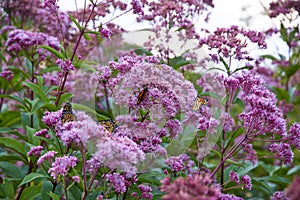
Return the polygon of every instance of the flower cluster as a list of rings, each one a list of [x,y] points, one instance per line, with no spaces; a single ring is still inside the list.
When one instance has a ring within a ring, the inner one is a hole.
[[[239,176],[236,172],[232,171],[230,171],[229,174],[230,181],[234,182],[238,185],[243,185],[243,188],[244,186],[247,190],[251,190],[252,186],[251,179],[248,175],[244,175],[241,177],[241,181],[239,177]]]
[[[74,64],[73,66],[72,61],[68,60],[66,60],[58,59],[56,62],[56,64],[65,72],[69,72],[67,71],[73,70],[75,69]]]
[[[34,156],[32,155],[36,156],[40,156],[41,154],[42,149],[43,151],[43,147],[41,146],[34,146],[34,148],[33,146],[27,154],[29,156]]]
[[[194,162],[185,154],[183,154],[179,156],[173,156],[165,160],[165,163],[169,166],[170,166],[172,171],[176,173],[181,171],[188,170],[186,171],[191,172],[191,169],[194,164]]]
[[[289,129],[289,134],[287,136],[288,143],[293,146],[297,149],[300,150],[300,124],[298,123],[294,123]]]
[[[274,18],[281,14],[284,15],[286,15],[292,13],[293,11],[297,11],[299,15],[300,13],[300,3],[299,1],[291,0],[286,0],[284,1],[280,0],[276,0],[278,1],[271,2],[269,8],[270,11],[269,16],[272,18]]]
[[[205,38],[200,39],[199,42],[200,46],[207,45],[209,50],[213,51],[211,55],[213,61],[219,62],[218,56],[220,56],[223,58],[233,58],[239,61],[244,60],[251,61],[255,59],[249,55],[249,48],[250,44],[256,44],[260,48],[266,48],[265,35],[261,32],[259,32],[250,30],[246,30],[237,26],[232,26],[229,28],[218,28],[210,35]]]
[[[76,157],[72,156],[64,156],[62,157],[57,157],[53,163],[52,162],[52,166],[48,171],[48,173],[51,173],[51,175],[56,181],[58,176],[58,175],[65,176],[70,168],[72,168],[77,165],[78,159]]]
[[[106,175],[107,178],[110,184],[112,184],[114,188],[117,193],[122,193],[126,192],[126,189],[125,180],[123,176],[119,174],[115,173],[111,174]]]
[[[5,45],[6,45],[9,52],[14,52],[18,53],[21,49],[28,50],[31,48],[37,48],[38,45],[46,45],[55,49],[58,50],[60,49],[60,45],[58,39],[54,37],[48,35],[44,33],[37,32],[25,31],[21,29],[17,29],[12,31],[8,34],[8,38]],[[46,57],[51,55],[44,50],[40,49],[38,49],[38,53],[41,59],[45,59]]]
[[[167,177],[161,181],[162,184],[160,188],[165,194],[162,198],[163,200],[184,199],[212,199],[210,200],[217,199],[221,194],[221,190],[220,186],[216,185],[213,184],[213,180],[210,178],[209,174],[200,175],[202,174],[198,175],[188,176],[184,178],[182,177],[177,178],[173,183],[170,178],[171,177]]]
[[[151,187],[146,185],[140,184],[138,187],[139,189],[142,193],[141,198],[144,199],[152,199],[152,195],[153,196],[151,192],[152,190],[152,188]]]

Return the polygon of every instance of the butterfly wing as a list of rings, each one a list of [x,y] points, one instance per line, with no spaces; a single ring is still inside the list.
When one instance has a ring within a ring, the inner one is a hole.
[[[208,100],[202,97],[198,96],[197,96],[194,102],[193,109],[194,111],[199,110],[202,105],[204,105],[208,104]]]
[[[112,119],[107,119],[109,120],[102,120],[98,122],[107,130],[107,131],[111,133],[115,132],[115,131],[118,126],[117,127],[117,123],[116,121]]]
[[[145,88],[139,93],[138,98],[137,105],[138,105],[145,99],[148,89],[147,87]]]
[[[71,104],[68,101],[63,108],[61,120],[62,124],[66,124],[64,123],[69,122],[76,121],[76,117],[74,113],[73,112]]]

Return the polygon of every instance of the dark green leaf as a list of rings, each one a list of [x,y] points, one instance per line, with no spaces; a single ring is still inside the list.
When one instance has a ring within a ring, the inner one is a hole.
[[[145,55],[149,56],[153,55],[151,52],[146,50],[147,49],[140,48],[139,49],[135,49],[134,52],[138,55]]]
[[[18,179],[22,179],[23,177],[23,175],[20,169],[21,168],[19,168],[14,164],[7,162],[0,162],[0,168],[2,169],[1,173],[7,175],[5,176]]]
[[[48,193],[52,191],[53,187],[52,183],[49,181],[43,181],[43,184],[41,190],[41,199],[44,200],[50,200],[50,197]]]
[[[244,109],[244,105],[243,101],[239,98],[236,98],[234,102],[232,103],[235,104],[239,105],[242,109],[243,111]]]
[[[285,89],[274,87],[271,88],[271,89],[276,95],[279,101],[280,100],[287,100],[285,101],[290,102],[290,97],[288,91],[285,90]]]
[[[24,177],[24,178],[21,183],[20,183],[18,187],[22,186],[22,185],[30,182],[37,179],[43,178],[47,178],[49,177],[43,174],[36,173],[32,173],[28,175]]]
[[[59,196],[51,191],[50,190],[49,195],[53,200],[60,200]]]
[[[277,58],[271,55],[261,55],[260,57],[269,59],[273,60],[277,60]]]
[[[0,144],[1,147],[8,148],[20,154],[24,157],[26,158],[27,151],[25,149],[24,144],[23,144],[20,142],[16,140],[11,138],[1,137]]]
[[[69,16],[69,17],[76,26],[80,32],[81,31],[84,30],[84,27],[80,26],[80,25],[77,20],[78,19],[74,18],[70,13]]]
[[[28,137],[27,142],[29,143],[36,146],[40,143],[39,142],[38,138],[33,135],[37,132],[37,130],[30,127],[26,126],[26,129],[27,139]]]
[[[65,56],[60,52],[51,47],[42,45],[40,46],[39,47],[44,49],[55,55],[56,57],[61,59],[65,59]]]
[[[25,82],[24,84],[34,92],[34,94],[36,94],[44,103],[48,103],[49,101],[49,100],[46,95],[44,91],[39,87],[35,84],[30,82]]]
[[[282,23],[280,29],[281,38],[286,42],[288,42],[288,34],[287,30]]]
[[[26,187],[22,193],[21,198],[20,196],[20,200],[33,200],[40,194],[41,186],[42,185],[32,185],[34,186]]]

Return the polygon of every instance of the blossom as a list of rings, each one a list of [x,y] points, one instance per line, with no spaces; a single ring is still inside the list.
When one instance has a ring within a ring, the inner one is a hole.
[[[50,138],[50,134],[49,136],[48,131],[47,129],[41,129],[41,130],[35,133],[34,135],[37,136],[48,138]]]
[[[168,166],[170,166],[173,172],[177,172],[181,171],[186,170],[190,171],[194,163],[186,154],[183,154],[179,156],[172,156],[166,159],[165,162]]]
[[[287,198],[283,191],[276,191],[270,198],[270,200],[289,200],[289,198]]]
[[[96,147],[96,151],[93,155],[90,161],[90,166],[96,166],[103,165],[111,169],[118,169],[131,174],[135,174],[137,169],[136,168],[136,164],[144,159],[144,153],[138,148],[137,144],[130,139],[126,137],[120,137],[108,136],[102,138],[97,141]]]
[[[269,12],[270,10],[269,16],[272,18],[276,17],[281,14],[286,15],[294,11],[295,9],[298,13],[299,15],[300,11],[300,5],[299,1],[289,0],[284,1],[278,0],[279,1],[274,1],[270,3],[269,8]]]
[[[117,173],[112,173],[114,174],[107,174],[106,176],[108,180],[113,186],[117,194],[118,193],[122,193],[126,192],[126,189],[125,180],[123,176]]]
[[[296,175],[295,175],[291,184],[286,188],[285,193],[288,198],[292,200],[295,200],[300,199],[300,193],[298,188],[299,188],[300,181],[300,177]]]
[[[56,65],[57,63],[58,65],[64,72],[69,72],[67,71],[73,70],[75,69],[74,64],[73,66],[72,61],[68,60],[57,59],[56,61]]]
[[[31,147],[29,152],[26,154],[29,156],[34,156],[32,155],[36,156],[40,156],[41,152],[43,149],[43,147],[41,146],[33,146],[35,147]]]
[[[245,144],[247,145],[243,145],[243,151],[247,154],[247,158],[246,156],[245,160],[249,160],[254,166],[257,163],[258,159],[256,151],[253,149],[253,145],[251,144]]]
[[[72,179],[73,181],[79,183],[80,181],[80,177],[78,176],[73,176]]]
[[[250,30],[246,30],[234,25],[229,28],[217,28],[213,33],[206,37],[199,40],[199,45],[202,46],[205,44],[208,46],[209,50],[211,50],[213,55],[217,54],[223,58],[233,58],[237,60],[242,60],[251,61],[255,59],[249,55],[249,50],[247,49],[250,44],[256,44],[260,48],[266,48],[265,35],[261,32],[259,32]],[[213,60],[216,61],[215,57]]]
[[[42,117],[42,122],[48,126],[49,127],[55,126],[60,120],[61,119],[62,111],[63,110],[59,110],[55,112],[50,112],[46,111],[44,114],[43,119]]]
[[[58,153],[54,151],[49,151],[46,153],[37,160],[37,163],[38,165],[44,162],[45,159],[49,161],[52,160],[53,157],[54,159],[54,155]]]
[[[108,29],[102,28],[100,28],[100,32],[102,36],[102,37],[106,38],[110,38],[112,34],[112,31]]]
[[[234,196],[235,195],[229,194],[221,194],[218,199],[219,200],[243,200],[243,198]]]
[[[167,177],[161,181],[162,184],[160,188],[162,192],[166,192],[165,193],[162,198],[163,200],[186,199],[205,199],[209,200],[218,199],[218,198],[221,194],[221,189],[219,186],[212,184],[212,180],[209,175],[209,174],[200,175],[196,175],[184,177],[180,177],[176,178],[174,182],[171,182],[171,181],[170,177]]]
[[[244,184],[244,186],[247,190],[251,190],[252,186],[251,179],[248,175],[243,175],[241,178],[241,180]]]
[[[232,171],[229,172],[230,181],[232,181],[238,184],[239,184],[239,180],[240,182],[238,174],[236,172]]]
[[[144,199],[152,199],[152,195],[153,196],[151,192],[152,190],[151,186],[147,186],[147,185],[140,184],[138,187],[139,189],[142,193],[141,198]]]
[[[7,80],[8,81],[10,81],[13,77],[14,75],[12,71],[8,70],[6,66],[4,66],[3,65],[2,70],[0,73],[0,77],[1,77]]]
[[[132,4],[133,9],[133,13],[136,14],[142,14],[143,16],[144,13],[142,9],[142,7],[141,3],[137,0],[132,0],[131,4]]]
[[[59,7],[58,8],[56,0],[45,0],[44,5],[45,3],[45,6],[49,8],[51,11],[56,12],[57,11]]]
[[[48,171],[48,173],[51,173],[51,176],[56,180],[58,175],[65,176],[66,176],[66,174],[69,169],[74,167],[78,161],[78,159],[76,157],[72,156],[64,156],[62,157],[57,157],[54,162],[53,162],[51,167]]]
[[[294,123],[289,129],[289,133],[286,138],[287,138],[289,144],[293,146],[297,149],[300,150],[300,124],[298,123]]]
[[[281,143],[272,143],[269,148],[271,152],[275,153],[274,154],[274,158],[278,159],[286,165],[290,165],[292,164],[294,155],[289,144],[280,142]]]
[[[58,39],[54,37],[48,35],[44,33],[27,31],[20,29],[15,29],[17,30],[13,30],[8,34],[8,38],[5,44],[6,45],[9,52],[13,51],[17,53],[22,49],[27,50],[32,47],[37,48],[39,44],[40,45],[46,45],[55,49],[58,50],[60,49],[60,45]],[[36,52],[39,54],[40,58],[45,58],[45,55],[50,56],[51,54],[45,50],[41,49],[40,49]]]

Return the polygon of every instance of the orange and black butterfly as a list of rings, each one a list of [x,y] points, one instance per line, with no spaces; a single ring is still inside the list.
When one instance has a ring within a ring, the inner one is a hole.
[[[118,126],[118,125],[117,121],[116,121],[112,119],[108,119],[106,120],[102,120],[98,122],[107,130],[107,131],[111,133],[115,132]]]
[[[193,109],[194,111],[199,110],[202,105],[204,105],[208,104],[208,100],[202,97],[198,96],[197,96],[194,102]]]
[[[65,122],[69,122],[76,121],[76,117],[74,113],[73,112],[71,103],[67,102],[64,106],[63,108],[61,120],[62,124],[67,123]]]
[[[139,93],[137,99],[138,97],[137,105],[139,105],[145,98],[148,91],[148,88],[146,87]]]

